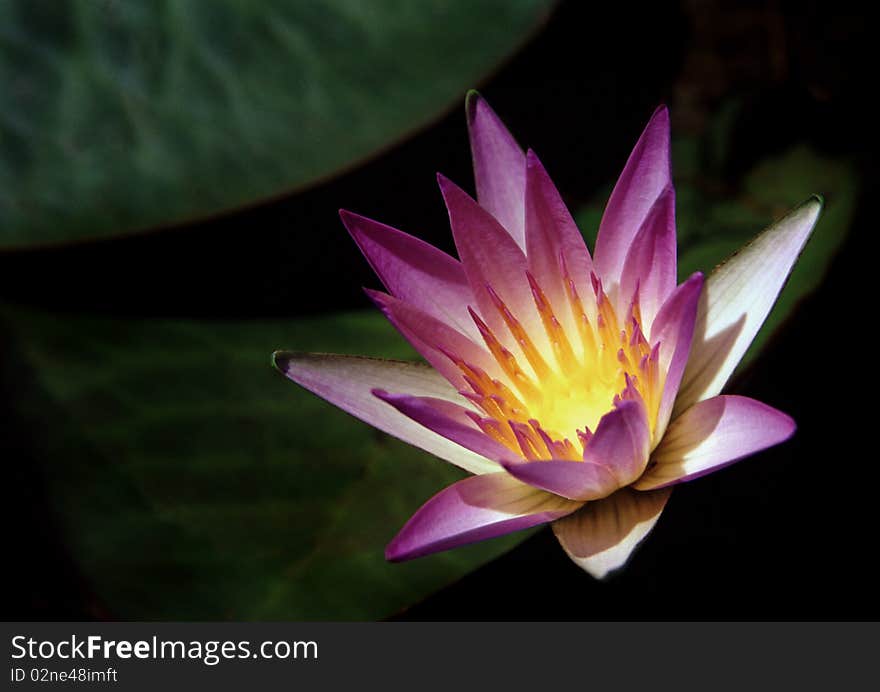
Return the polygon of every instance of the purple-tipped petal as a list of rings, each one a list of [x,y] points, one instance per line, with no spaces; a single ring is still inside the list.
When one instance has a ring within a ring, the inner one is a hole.
[[[549,460],[538,461],[502,462],[502,466],[514,477],[529,485],[569,499],[583,501],[594,500],[608,496],[620,486],[617,479],[606,466],[585,461]]]
[[[571,311],[568,307],[567,288],[564,282],[562,261],[580,296],[588,296],[591,292],[589,278],[593,270],[592,261],[584,240],[554,184],[534,152],[530,150],[527,154],[526,198],[525,205],[526,251],[529,266],[532,273],[550,301],[556,316],[565,326],[566,330],[575,330]]]
[[[372,394],[376,388],[388,388],[418,396],[427,396],[459,403],[466,401],[436,370],[425,364],[375,359],[355,356],[277,352],[273,356],[275,366],[291,380],[372,426],[476,474],[497,472],[497,464],[439,435],[392,408]]]
[[[665,436],[653,454],[648,469],[633,487],[640,489],[657,488],[693,479],[714,471],[752,454],[786,440],[794,433],[796,426],[791,417],[761,402],[741,396],[721,395],[698,403],[683,413],[670,424]]]
[[[477,195],[480,205],[492,214],[509,233],[521,249],[525,249],[524,210],[524,198],[526,170],[526,160],[523,151],[495,113],[477,92],[473,91],[467,95],[466,108]]]
[[[698,304],[703,285],[703,276],[699,272],[694,274],[686,281],[677,287],[661,308],[651,327],[651,343],[660,343],[660,363],[662,371],[666,373],[654,433],[654,442],[659,442],[663,435],[672,413],[682,376],[688,361],[693,336]]]
[[[651,324],[660,308],[676,287],[677,267],[676,253],[675,196],[673,188],[668,186],[658,197],[634,239],[627,255],[622,272],[618,303],[623,311],[638,290],[640,308],[644,323]]]
[[[463,389],[467,385],[460,370],[451,359],[450,354],[460,358],[472,365],[479,367],[494,377],[506,380],[505,376],[494,359],[488,353],[485,349],[455,329],[411,305],[384,293],[367,289],[366,293],[389,320],[425,359],[432,365],[457,389]]]
[[[586,504],[577,512],[553,523],[554,533],[568,556],[580,567],[595,577],[600,579],[624,565],[636,547],[654,527],[672,490],[665,489],[648,492],[640,492],[625,487],[607,498]]]
[[[821,199],[814,197],[768,228],[709,275],[699,306],[693,345],[674,410],[675,416],[699,401],[713,397],[721,391],[768,315],[794,264],[812,232],[822,207]]]
[[[608,289],[619,283],[625,260],[631,244],[655,202],[665,188],[672,186],[670,159],[669,116],[665,106],[661,106],[654,113],[634,148],[610,197],[601,221],[593,257],[596,270]]]
[[[454,326],[463,333],[479,338],[465,308],[475,300],[460,262],[425,242],[391,227],[345,210],[340,210],[340,216],[345,226],[384,285],[391,294],[436,318]]]
[[[433,497],[415,513],[386,548],[386,560],[402,561],[457,547],[546,523],[566,515],[580,507],[582,503],[568,500],[521,483],[504,472],[466,478],[448,487]]]
[[[584,461],[601,465],[607,468],[614,476],[618,487],[626,486],[641,475],[647,463],[650,450],[650,431],[644,404],[638,400],[622,400],[617,403],[615,408],[601,418],[596,430],[585,447],[583,455]]]
[[[508,332],[503,319],[490,294],[488,287],[492,288],[514,315],[537,340],[545,337],[527,278],[528,265],[524,253],[497,221],[458,186],[443,176],[438,174],[438,181],[447,206],[455,243],[482,317],[498,338],[504,341]],[[512,351],[518,353],[512,340],[508,340]]]
[[[392,394],[380,389],[374,389],[373,394],[418,423],[452,441],[484,457],[497,461],[512,459],[516,457],[507,447],[495,441],[483,432],[467,414],[468,409],[449,401],[428,397],[419,397],[400,394]]]

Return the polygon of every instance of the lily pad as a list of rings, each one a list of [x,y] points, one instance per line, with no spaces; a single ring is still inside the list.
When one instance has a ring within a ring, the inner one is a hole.
[[[0,178],[0,248],[48,244],[130,232],[235,208],[314,182],[364,158],[436,118],[519,46],[549,11],[549,0],[372,0],[269,1],[253,3],[242,0],[13,0],[0,4]]]
[[[515,545],[522,534],[402,564],[385,563],[383,548],[413,511],[438,490],[465,475],[454,467],[374,430],[287,381],[269,364],[269,354],[278,345],[294,343],[300,348],[409,358],[415,355],[379,314],[349,314],[297,322],[211,323],[70,318],[17,310],[3,310],[6,371],[16,374],[4,387],[48,483],[71,554],[111,616],[127,619],[279,619],[288,620],[377,619],[397,612]]]

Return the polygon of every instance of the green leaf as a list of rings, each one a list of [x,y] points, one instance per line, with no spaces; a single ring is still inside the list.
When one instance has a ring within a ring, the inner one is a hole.
[[[71,554],[113,616],[129,619],[374,619],[391,615],[515,545],[524,533],[402,564],[385,563],[383,547],[424,500],[466,474],[446,463],[374,430],[286,380],[270,364],[270,352],[281,346],[402,358],[415,355],[379,314],[350,314],[302,321],[222,323],[66,318],[17,310],[4,310],[6,365],[15,378],[8,393],[48,483]]]
[[[696,271],[707,273],[766,227],[815,193],[824,196],[825,205],[816,228],[768,319],[740,364],[741,369],[760,351],[774,331],[795,308],[800,300],[818,287],[834,256],[846,237],[853,217],[858,191],[858,177],[852,162],[822,156],[803,144],[779,155],[760,162],[732,187],[713,177],[721,147],[717,133],[712,129],[706,163],[699,163],[700,140],[684,137],[673,141],[675,163],[682,161],[683,165],[674,167],[677,201],[678,267],[679,281]],[[592,248],[605,197],[578,211],[576,219]],[[722,114],[729,120],[728,110]]]
[[[547,0],[391,0],[249,1],[241,0],[14,0],[0,4],[0,179],[0,248],[62,242],[134,231],[227,210],[291,190],[330,175],[423,126],[456,103],[524,40],[553,4]]]

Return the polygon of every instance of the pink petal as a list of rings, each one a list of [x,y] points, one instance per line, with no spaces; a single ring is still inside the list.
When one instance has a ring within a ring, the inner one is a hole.
[[[624,262],[618,303],[623,311],[630,303],[637,289],[642,317],[646,324],[651,324],[660,308],[675,288],[677,278],[675,208],[675,193],[669,186],[658,197],[634,239]]]
[[[714,396],[720,392],[743,356],[769,313],[793,266],[812,232],[822,207],[822,199],[814,197],[768,228],[712,272],[708,278],[699,306],[693,346],[675,407],[676,415],[697,402]]]
[[[400,561],[418,557],[506,534],[552,521],[572,512],[583,504],[553,495],[521,483],[507,474],[502,472],[468,478],[451,485],[433,497],[414,514],[388,546],[385,553],[387,560]]]
[[[648,469],[634,487],[641,489],[651,489],[693,479],[716,470],[754,453],[788,439],[795,431],[795,423],[789,416],[761,402],[741,396],[721,395],[698,403],[683,413],[670,424],[665,436],[653,454]]]
[[[527,257],[530,270],[549,299],[555,314],[568,330],[576,330],[569,307],[561,260],[564,260],[565,268],[573,280],[579,295],[586,297],[592,293],[589,278],[593,270],[592,261],[584,240],[554,184],[534,152],[528,150],[527,157],[525,223]]]
[[[610,197],[601,221],[594,254],[594,266],[608,289],[619,283],[625,260],[631,244],[655,202],[665,188],[672,186],[670,159],[669,132],[669,116],[665,106],[661,106],[654,113],[634,148]]]
[[[391,294],[436,318],[456,327],[463,333],[478,336],[465,308],[475,300],[460,262],[425,242],[391,227],[345,210],[340,210],[340,216],[345,226],[384,285]]]
[[[650,432],[644,404],[637,400],[622,400],[617,403],[615,408],[601,418],[596,430],[585,447],[583,456],[585,461],[605,466],[616,479],[618,488],[627,485],[640,476],[645,468],[650,450]]]
[[[472,473],[496,472],[498,468],[495,463],[439,435],[392,408],[372,394],[375,388],[388,388],[418,396],[427,396],[463,404],[467,401],[434,369],[426,364],[383,360],[354,356],[276,352],[273,356],[275,366],[290,379],[345,411],[385,432],[450,462]]]
[[[654,436],[655,442],[660,442],[672,413],[682,376],[688,361],[693,336],[698,304],[703,284],[703,276],[699,272],[694,274],[677,288],[663,305],[651,327],[650,343],[660,343],[660,363],[662,371],[666,373]]]
[[[538,461],[502,462],[502,466],[514,477],[531,486],[574,500],[594,500],[608,496],[619,487],[618,481],[605,465],[584,461],[549,460]]]
[[[475,343],[469,338],[450,326],[407,303],[387,294],[366,289],[366,293],[389,320],[425,359],[430,363],[457,389],[464,389],[467,385],[461,371],[448,356],[453,355],[486,371],[489,375],[506,381],[506,377],[484,347]]]
[[[586,504],[578,511],[553,523],[553,531],[565,551],[576,564],[600,580],[613,571],[623,566],[639,543],[645,538],[657,522],[672,490],[666,489],[649,492],[640,492],[625,488],[604,499]]]
[[[541,345],[545,345],[546,336],[538,315],[527,278],[528,264],[525,256],[520,248],[494,218],[459,187],[441,175],[437,176],[448,210],[455,243],[482,317],[498,338],[517,355],[518,351],[514,341],[506,338],[508,331],[499,311],[490,297],[489,286],[497,293],[516,318]]]
[[[374,389],[373,394],[418,423],[452,441],[482,456],[497,461],[516,458],[511,451],[485,434],[471,419],[467,414],[469,410],[462,406],[445,400],[428,397],[420,397],[398,394],[392,394],[380,389]]]
[[[524,153],[508,130],[482,97],[474,90],[467,95],[466,108],[477,195],[480,205],[492,214],[509,233],[521,249],[525,249],[524,212],[524,197],[526,172],[526,162]]]

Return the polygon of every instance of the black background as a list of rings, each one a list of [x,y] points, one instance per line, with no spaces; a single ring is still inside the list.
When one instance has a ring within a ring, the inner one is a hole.
[[[566,2],[521,52],[479,88],[521,141],[538,152],[571,206],[584,201],[617,173],[655,105],[670,102],[674,127],[705,116],[732,93],[742,100],[728,173],[731,179],[759,159],[804,140],[821,152],[853,158],[862,186],[852,232],[819,291],[805,302],[757,363],[728,390],[771,402],[795,417],[800,429],[791,442],[676,490],[659,524],[626,571],[604,583],[595,582],[570,562],[546,528],[501,558],[397,616],[422,619],[877,619],[876,526],[877,454],[875,320],[878,313],[871,243],[876,224],[869,208],[878,191],[873,19],[840,3],[739,3],[717,1],[649,4]],[[65,312],[172,317],[289,317],[369,306],[359,287],[378,284],[337,220],[337,208],[348,208],[416,233],[446,250],[452,250],[445,211],[433,180],[435,170],[469,185],[471,173],[463,109],[456,109],[429,128],[349,173],[308,190],[217,219],[119,240],[0,255],[0,300]],[[7,619],[114,619],[78,573],[44,493],[41,469],[28,462],[28,443],[1,416],[5,485],[13,518],[7,550]],[[309,289],[320,278],[321,292]]]

